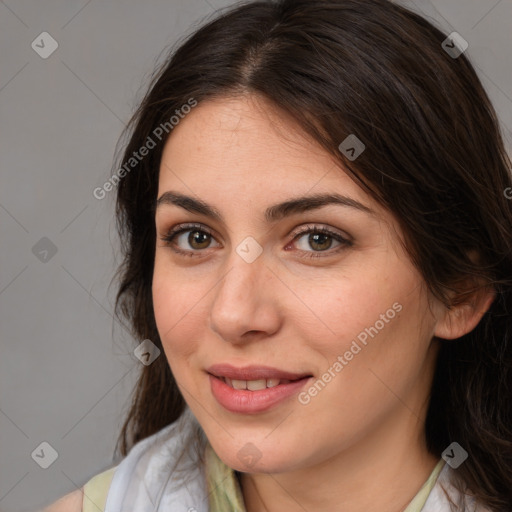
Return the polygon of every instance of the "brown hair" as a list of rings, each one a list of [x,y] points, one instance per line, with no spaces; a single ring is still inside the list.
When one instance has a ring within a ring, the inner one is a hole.
[[[158,140],[154,132],[192,98],[198,101],[250,92],[265,97],[292,116],[312,138],[337,157],[355,181],[395,215],[403,231],[409,256],[421,273],[430,291],[450,307],[449,291],[460,292],[458,285],[468,276],[495,290],[496,296],[490,308],[473,331],[456,340],[441,342],[425,428],[428,449],[437,456],[454,440],[469,453],[469,458],[455,471],[460,489],[469,488],[480,501],[496,512],[512,510],[512,203],[504,193],[511,185],[511,163],[504,146],[495,111],[465,53],[453,59],[441,46],[447,36],[419,15],[386,0],[283,0],[242,3],[233,6],[200,28],[178,47],[154,76],[147,93],[128,126],[130,137],[120,163],[125,164],[150,137],[157,144],[119,183],[115,214],[125,260],[117,273],[121,281],[116,301],[116,316],[127,319],[137,340],[149,339],[162,349],[154,317],[151,288],[155,248],[155,212],[159,165],[164,144],[172,129]],[[118,444],[121,454],[126,456],[132,445],[176,421],[186,406],[164,356],[143,367]],[[349,134],[355,134],[367,147],[355,161],[349,161],[337,147]],[[462,294],[450,304],[458,304],[466,297]]]

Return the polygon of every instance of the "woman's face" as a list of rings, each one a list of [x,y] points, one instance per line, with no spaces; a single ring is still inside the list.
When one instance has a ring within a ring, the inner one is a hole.
[[[431,342],[441,309],[434,300],[430,312],[424,282],[400,245],[400,230],[394,218],[349,178],[332,157],[301,133],[295,123],[264,100],[249,96],[200,103],[175,126],[164,150],[160,169],[156,223],[157,237],[153,285],[153,297],[156,322],[168,362],[183,395],[218,455],[232,468],[246,472],[281,472],[308,468],[344,453],[347,457],[380,456],[383,451],[404,450],[404,443],[419,443],[437,347]],[[248,383],[254,390],[236,391],[208,373],[213,365],[229,364],[236,368],[264,366],[310,378],[272,388],[276,381],[261,382],[266,373],[253,372],[256,382]],[[182,223],[184,230],[168,242],[161,241],[169,231]],[[324,203],[306,198],[314,196],[336,196],[340,201]],[[177,196],[189,196],[188,200],[175,205]]]

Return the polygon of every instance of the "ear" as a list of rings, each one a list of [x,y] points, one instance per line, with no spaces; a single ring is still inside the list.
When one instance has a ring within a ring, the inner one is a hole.
[[[482,286],[478,290],[471,293],[462,303],[450,308],[445,308],[437,323],[434,331],[434,335],[439,338],[446,339],[456,339],[472,331],[478,324],[483,316],[489,309],[496,296],[494,289]]]

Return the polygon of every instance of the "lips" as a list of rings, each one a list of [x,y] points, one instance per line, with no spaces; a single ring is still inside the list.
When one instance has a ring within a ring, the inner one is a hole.
[[[215,377],[241,381],[273,380],[286,381],[294,381],[302,379],[306,377],[311,377],[312,375],[308,373],[296,373],[265,366],[256,366],[252,365],[238,368],[229,364],[216,364],[209,367],[206,371]]]
[[[226,377],[218,376],[208,373],[211,393],[221,407],[232,413],[241,414],[258,414],[266,412],[280,405],[284,405],[296,394],[307,385],[311,377],[300,378],[300,374],[287,372],[267,367],[256,367],[258,371],[254,372],[254,367],[239,369],[231,367],[231,371],[236,371],[239,376],[241,370],[248,372],[251,376],[264,374],[287,375],[299,378],[295,380],[273,380],[280,384],[269,386],[273,379],[243,380],[232,380]],[[212,367],[213,371],[220,374],[226,372],[226,367],[219,371],[219,367]]]

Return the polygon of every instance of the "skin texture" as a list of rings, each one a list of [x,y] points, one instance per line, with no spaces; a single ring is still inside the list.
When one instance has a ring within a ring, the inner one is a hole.
[[[42,510],[42,512],[82,512],[83,496],[83,488],[74,491],[64,496],[57,501]]]
[[[157,234],[153,288],[155,316],[164,351],[182,393],[219,457],[230,467],[242,472],[242,488],[248,512],[301,511],[395,512],[404,508],[424,483],[438,460],[426,450],[422,431],[439,338],[455,338],[473,329],[490,303],[486,297],[475,306],[449,310],[429,296],[423,280],[400,244],[401,232],[395,219],[350,179],[330,155],[303,134],[293,120],[261,98],[249,95],[202,102],[174,128],[165,148],[160,169],[158,197],[170,190],[198,198],[219,210],[225,220],[221,222],[167,203],[158,207],[155,219]],[[267,412],[249,415],[228,412],[213,398],[206,369],[212,364],[226,362],[238,366],[261,364],[320,378],[349,348],[357,335],[374,324],[397,302],[402,308],[307,405],[300,404],[295,395]],[[345,206],[332,205],[267,223],[262,214],[268,206],[302,195],[335,192],[348,196],[374,210],[373,215]],[[174,246],[196,255],[192,257],[177,254],[162,238],[178,223],[200,223],[214,235],[203,244],[190,245],[187,231],[174,238]],[[308,243],[308,234],[293,237],[297,231],[312,226],[328,228],[353,241],[350,247],[328,238],[326,242]],[[247,236],[253,237],[264,251],[253,263],[246,263],[235,250]],[[238,452],[250,441],[262,455],[250,468],[238,458]]]

